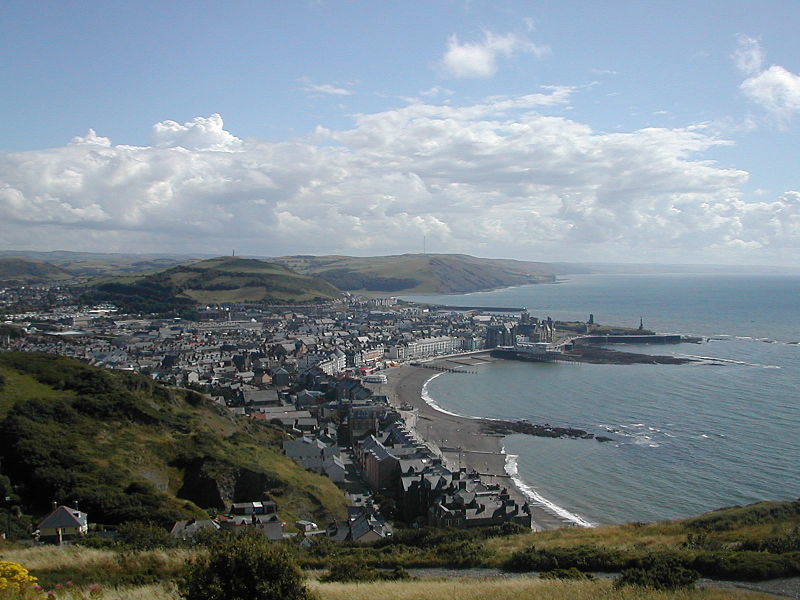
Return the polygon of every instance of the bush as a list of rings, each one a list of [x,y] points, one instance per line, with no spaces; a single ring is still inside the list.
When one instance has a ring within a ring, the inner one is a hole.
[[[504,565],[505,569],[511,571],[550,571],[556,569],[565,569],[573,567],[581,571],[617,571],[625,566],[625,561],[620,552],[594,546],[582,545],[569,548],[557,548],[541,550],[533,546],[521,551],[514,553]]]
[[[672,557],[651,557],[641,560],[641,567],[623,570],[619,579],[615,583],[615,587],[632,586],[646,587],[658,590],[666,590],[689,589],[693,588],[700,575],[697,571],[687,568],[679,559]]]
[[[764,552],[741,551],[737,552],[705,552],[696,556],[691,565],[695,569],[705,576],[716,578],[721,578],[739,580],[763,580],[796,575],[799,571],[797,561],[792,554],[780,555]]]
[[[591,574],[585,573],[573,567],[566,569],[556,569],[539,574],[541,579],[552,580],[564,580],[562,579],[571,580],[591,580],[596,579]]]
[[[778,554],[800,551],[800,525],[797,525],[792,531],[784,535],[765,538],[766,539],[745,541],[740,547],[741,550],[749,550],[767,552]]]
[[[12,592],[20,592],[24,590],[32,588],[37,582],[37,578],[30,575],[28,571],[21,564],[7,561],[0,561],[0,590],[9,590]]]
[[[379,575],[377,570],[367,565],[362,561],[344,560],[334,564],[326,575],[320,578],[320,581],[327,582],[368,582],[377,580]]]
[[[243,534],[226,538],[206,556],[195,561],[191,564],[182,582],[181,595],[188,600],[311,600],[313,596],[304,585],[301,571],[284,550],[278,548],[258,534]]]
[[[151,550],[159,548],[168,548],[176,546],[176,540],[164,529],[154,525],[135,522],[130,522],[121,524],[117,529],[117,540],[132,550]]]

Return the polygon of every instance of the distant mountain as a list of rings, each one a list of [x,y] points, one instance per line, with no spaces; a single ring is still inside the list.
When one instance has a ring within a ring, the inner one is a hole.
[[[236,417],[197,392],[165,387],[142,375],[111,372],[55,355],[9,352],[0,354],[0,452],[4,474],[19,497],[17,502],[27,513],[46,514],[52,501],[71,505],[76,501],[95,523],[114,524],[127,521],[147,521],[169,526],[177,519],[204,518],[204,509],[225,510],[231,502],[275,500],[284,520],[309,519],[323,521],[346,514],[344,494],[326,477],[311,473],[280,453],[285,432],[267,424]]]
[[[50,282],[60,280],[67,280],[76,278],[73,274],[57,266],[42,261],[23,258],[0,258],[0,282],[14,282],[18,284],[25,284]]]
[[[123,277],[103,278],[93,281],[90,294],[92,300],[111,301],[127,312],[153,312],[160,313],[186,309],[196,304],[251,302],[264,302],[272,304],[295,304],[330,300],[340,296],[341,292],[323,279],[297,273],[282,265],[259,260],[230,257],[219,257],[169,269],[147,275]]]
[[[189,255],[157,254],[134,254],[100,253],[62,251],[40,252],[32,251],[0,251],[0,257],[17,258],[23,258],[55,265],[78,277],[94,277],[148,272],[161,270],[207,258]]]
[[[526,284],[551,282],[555,280],[551,266],[544,263],[504,259],[489,259],[457,254],[405,254],[401,255],[370,257],[326,256],[288,256],[271,259],[299,272],[318,276],[342,290],[375,295],[379,293],[465,293]]]

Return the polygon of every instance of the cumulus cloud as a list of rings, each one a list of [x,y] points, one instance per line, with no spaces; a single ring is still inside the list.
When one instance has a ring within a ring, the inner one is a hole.
[[[521,53],[530,53],[540,58],[547,54],[550,49],[546,46],[539,46],[522,37],[512,33],[500,35],[490,32],[485,32],[483,40],[478,42],[460,42],[455,33],[448,38],[448,47],[440,63],[445,73],[456,78],[487,78],[493,76],[497,70],[497,61],[499,57],[509,57]]]
[[[225,130],[222,117],[218,114],[214,114],[209,117],[196,117],[192,121],[182,124],[169,120],[163,121],[154,125],[152,131],[152,135],[155,145],[162,148],[169,148],[180,147],[190,150],[206,150],[233,151],[241,148],[242,141]]]
[[[111,143],[109,138],[98,136],[95,131],[96,130],[90,128],[86,136],[75,136],[70,143],[72,145],[93,145],[109,147]]]
[[[182,125],[167,120],[154,126],[154,145],[141,147],[90,142],[103,139],[93,133],[61,148],[0,155],[0,247],[132,251],[226,252],[232,247],[250,254],[331,253],[373,254],[418,251],[424,235],[440,251],[479,253],[537,259],[697,260],[697,256],[720,261],[739,253],[796,252],[800,244],[800,192],[791,191],[776,199],[744,200],[740,190],[749,175],[702,158],[705,151],[727,143],[702,127],[645,129],[621,133],[601,133],[578,121],[540,113],[542,108],[568,103],[572,89],[559,88],[522,96],[493,98],[467,106],[437,105],[419,101],[381,113],[357,115],[349,130],[319,129],[311,138],[279,143],[238,138],[226,130],[220,116],[200,117]]]
[[[747,98],[762,108],[780,124],[785,126],[800,110],[800,76],[791,72],[779,65],[772,65],[764,70],[764,55],[759,42],[752,38],[745,36],[740,36],[737,49],[733,56],[736,65],[744,75],[748,76],[739,87]]]

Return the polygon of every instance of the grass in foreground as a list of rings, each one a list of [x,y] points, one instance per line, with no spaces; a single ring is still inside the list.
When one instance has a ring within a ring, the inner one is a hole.
[[[316,593],[320,600],[373,600],[380,598],[395,600],[472,600],[519,600],[530,598],[541,600],[756,600],[770,600],[775,596],[742,590],[720,589],[700,589],[688,591],[664,592],[636,588],[614,589],[610,581],[584,582],[556,581],[544,581],[532,578],[515,578],[513,579],[477,580],[458,579],[403,582],[384,582],[352,584],[309,582],[308,587]],[[102,600],[180,600],[180,595],[176,586],[171,583],[137,586],[124,586],[113,588],[103,588]]]
[[[611,581],[578,582],[574,581],[546,581],[533,578],[520,577],[511,579],[471,580],[455,579],[447,580],[404,582],[387,582],[360,584],[325,584],[313,582],[309,585],[324,600],[373,600],[377,598],[390,598],[394,600],[479,600],[515,600],[534,597],[538,600],[600,600],[606,598],[620,600],[765,600],[773,597],[765,594],[736,590],[699,589],[690,591],[662,592],[637,588],[614,589]]]

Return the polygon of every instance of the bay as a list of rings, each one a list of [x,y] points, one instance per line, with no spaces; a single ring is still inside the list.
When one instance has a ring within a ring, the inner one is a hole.
[[[666,353],[704,358],[698,365],[623,365],[543,364],[503,361],[479,366],[477,375],[443,375],[429,382],[427,393],[444,409],[464,415],[526,420],[577,427],[613,438],[613,442],[512,436],[506,439],[507,453],[515,455],[520,478],[536,493],[575,517],[576,522],[607,523],[662,520],[689,516],[719,507],[765,500],[794,499],[800,496],[800,400],[797,392],[800,382],[800,311],[800,277],[769,275],[596,275],[576,276],[556,285],[536,285],[457,296],[407,298],[456,305],[525,306],[534,316],[586,320],[591,312],[597,322],[636,326],[642,317],[646,327],[660,331],[708,337],[704,343],[624,348],[633,351]]]

